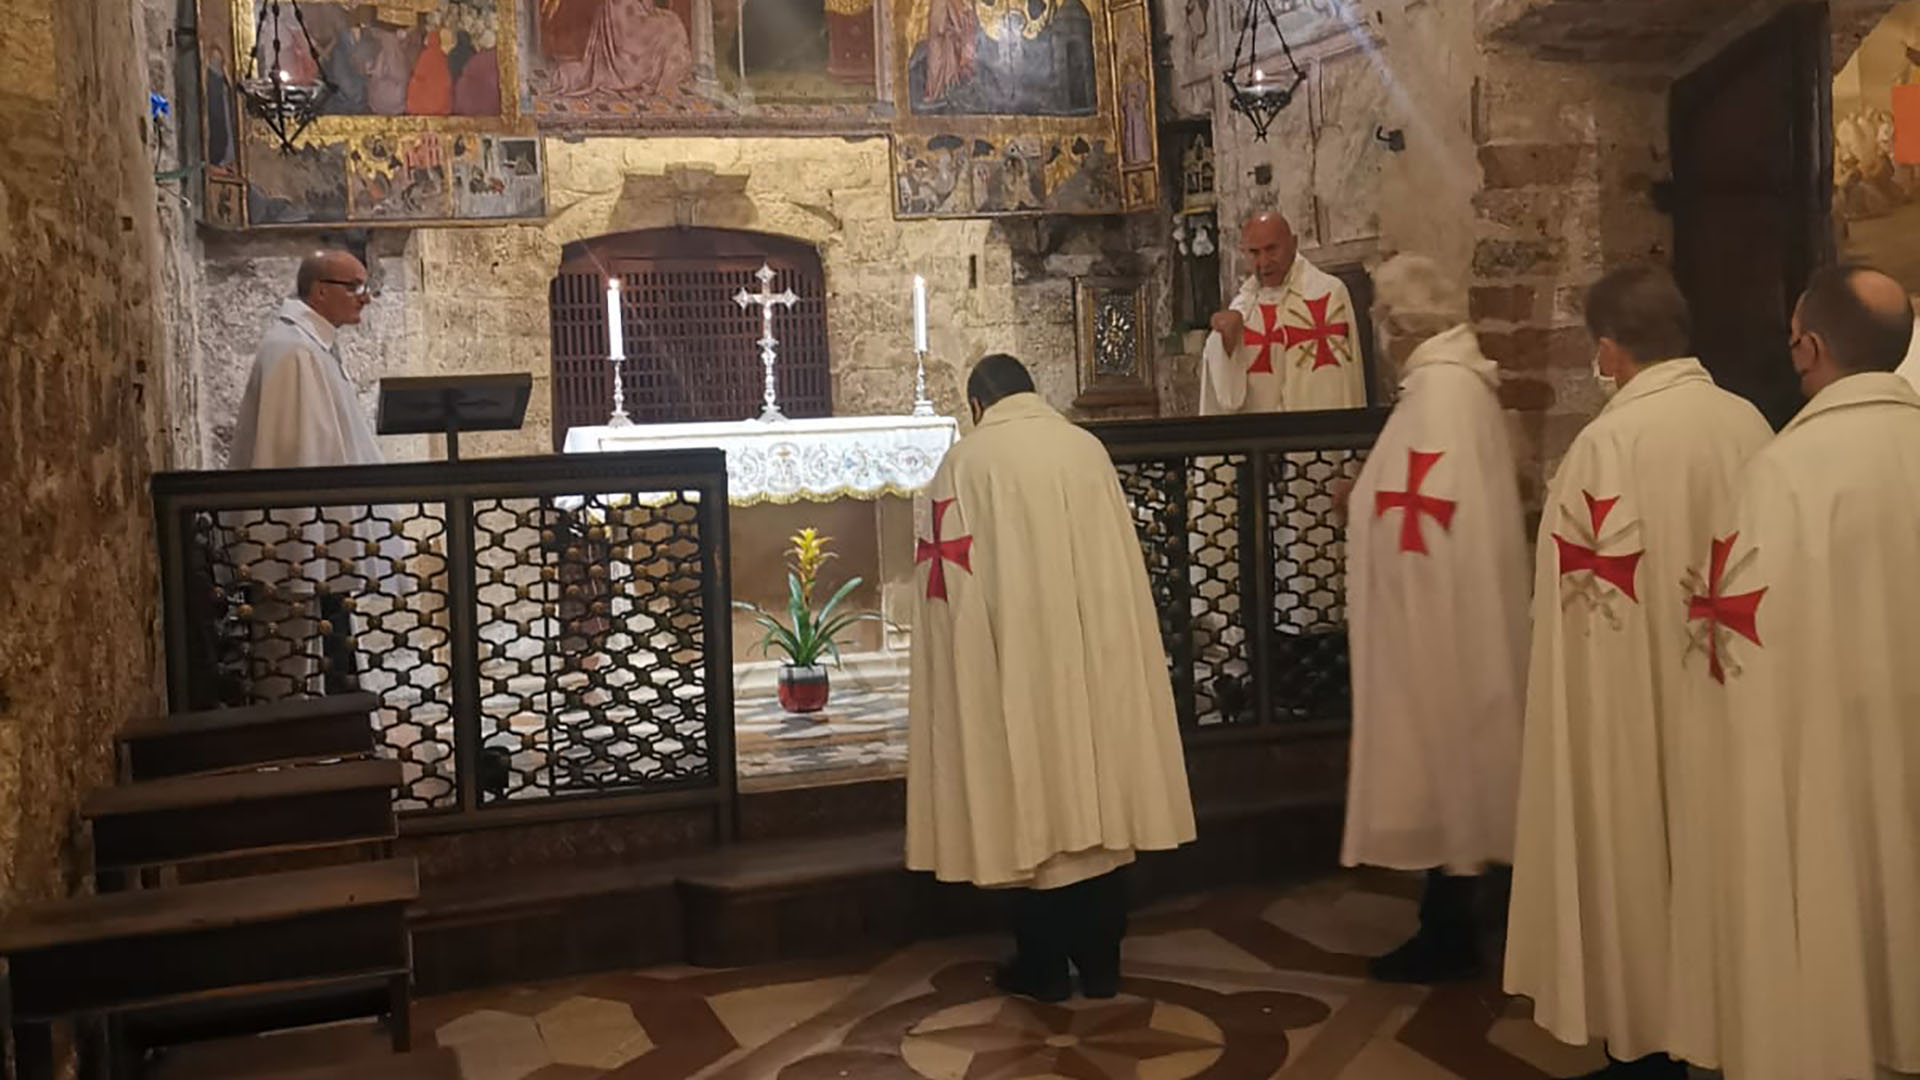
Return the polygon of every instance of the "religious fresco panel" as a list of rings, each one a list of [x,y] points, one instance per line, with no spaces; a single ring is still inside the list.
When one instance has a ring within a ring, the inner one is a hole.
[[[1045,214],[1111,214],[1152,207],[1158,201],[1150,11],[1145,0],[894,0],[893,83],[904,100],[894,124],[895,215],[899,218],[1002,216]]]
[[[880,46],[885,11],[875,0],[525,0],[522,28],[523,108],[545,131],[622,133],[875,133],[885,131],[890,113],[882,84]]]
[[[1915,289],[1920,289],[1920,0],[1905,0],[1886,15],[1835,78],[1832,96],[1834,170],[1833,219],[1842,258],[1876,266]]]
[[[295,20],[292,5],[283,5],[277,30],[264,0],[199,0],[206,176],[203,221],[224,228],[315,227],[348,223],[398,226],[544,218],[545,179],[532,123],[521,116],[517,0],[306,0]],[[320,114],[289,155],[262,121],[246,114],[239,88],[256,73],[276,71],[295,84],[323,79],[332,87]]]

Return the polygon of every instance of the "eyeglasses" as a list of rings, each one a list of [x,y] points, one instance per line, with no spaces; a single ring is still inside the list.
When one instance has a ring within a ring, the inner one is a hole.
[[[347,290],[351,295],[361,298],[371,298],[378,295],[377,291],[370,289],[367,280],[354,281],[335,279],[318,279],[324,283],[333,284]]]

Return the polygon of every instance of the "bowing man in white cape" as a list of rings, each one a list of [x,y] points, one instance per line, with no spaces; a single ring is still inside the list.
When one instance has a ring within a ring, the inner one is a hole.
[[[1096,438],[1065,420],[1036,395],[1028,371],[1013,357],[992,354],[975,366],[967,388],[977,428],[947,454],[927,493],[930,511],[920,524],[910,704],[907,863],[944,881],[1017,889],[1016,956],[997,976],[1003,990],[1058,1001],[1071,994],[1070,961],[1088,998],[1115,995],[1127,905],[1122,872],[1140,850],[1169,850],[1194,839],[1195,828],[1166,657],[1135,527],[1111,460]]]
[[[1585,323],[1596,344],[1595,373],[1603,388],[1619,386],[1599,415],[1574,441],[1549,487],[1536,548],[1533,631],[1517,835],[1505,965],[1505,989],[1534,1000],[1534,1021],[1575,1046],[1604,1038],[1612,1064],[1597,1076],[1684,1079],[1687,1070],[1668,1053],[1707,1067],[1717,1064],[1714,847],[1724,753],[1710,696],[1683,665],[1688,629],[1680,585],[1727,509],[1739,470],[1773,435],[1752,405],[1717,386],[1699,360],[1687,357],[1692,326],[1686,300],[1665,270],[1634,266],[1605,275],[1586,295]]]
[[[1364,368],[1359,342],[1358,325],[1345,284],[1317,268],[1298,252],[1298,241],[1285,217],[1273,211],[1250,216],[1242,227],[1241,250],[1252,271],[1228,309],[1213,316],[1202,363],[1200,415],[1358,408],[1367,404]]]
[[[1734,999],[1721,1064],[1729,1080],[1872,1080],[1876,1076],[1920,1074],[1920,667],[1912,655],[1920,621],[1920,394],[1896,374],[1915,322],[1904,288],[1877,270],[1834,266],[1815,273],[1792,318],[1792,362],[1811,401],[1742,474],[1728,527],[1700,554],[1687,610],[1696,634],[1694,673],[1724,696],[1729,749],[1724,768],[1732,796],[1722,824],[1731,873],[1720,916],[1733,935]]]
[[[1527,632],[1527,556],[1515,466],[1496,389],[1499,375],[1465,322],[1465,292],[1426,258],[1401,254],[1376,273],[1377,315],[1394,357],[1403,357],[1397,403],[1349,496],[1346,573],[1353,687],[1353,733],[1343,863],[1429,871],[1418,935],[1371,966],[1373,977],[1398,982],[1434,982],[1474,977],[1481,968],[1473,904],[1479,875],[1488,863],[1511,861]]]
[[[371,297],[366,267],[348,251],[323,250],[304,257],[297,271],[294,296],[284,301],[264,335],[237,416],[228,465],[232,469],[269,469],[374,464],[383,461],[374,433],[338,352],[339,327],[358,324]],[[372,575],[356,563],[370,563],[364,542],[387,539],[382,512],[376,508],[370,522],[356,509],[327,510],[318,516],[306,509],[269,511],[267,523],[246,524],[240,514],[224,515],[239,540],[233,555],[254,569],[256,641],[251,649],[258,695],[269,698],[307,693],[316,669],[329,693],[354,687],[355,663],[350,645],[353,602],[343,597]],[[380,549],[390,560],[398,557],[391,542]],[[261,638],[259,628],[275,628]],[[373,535],[356,538],[356,529]]]

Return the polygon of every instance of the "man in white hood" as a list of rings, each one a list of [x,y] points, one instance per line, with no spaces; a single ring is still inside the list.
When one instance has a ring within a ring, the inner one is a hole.
[[[1202,367],[1200,415],[1357,408],[1366,406],[1365,376],[1355,316],[1345,284],[1309,263],[1298,251],[1298,241],[1284,215],[1266,211],[1249,217],[1242,228],[1241,251],[1252,272],[1227,310],[1213,316]]]
[[[1377,316],[1400,368],[1397,402],[1350,495],[1346,578],[1353,686],[1353,734],[1343,863],[1428,873],[1417,936],[1370,968],[1378,980],[1423,983],[1472,978],[1481,970],[1475,909],[1478,877],[1488,864],[1512,861],[1528,633],[1528,562],[1515,466],[1499,399],[1497,365],[1483,356],[1465,319],[1465,293],[1429,259],[1402,254],[1376,273]]]

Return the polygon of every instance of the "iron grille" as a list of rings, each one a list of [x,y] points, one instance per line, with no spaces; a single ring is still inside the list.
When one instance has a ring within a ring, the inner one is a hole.
[[[732,783],[731,698],[724,458],[717,450],[267,472],[163,475],[154,481],[167,573],[167,634],[170,696],[175,709],[218,707],[360,689],[379,697],[378,743],[405,768],[396,807],[405,811],[493,814],[494,808],[579,797],[646,798],[697,791],[722,813]]]
[[[743,288],[756,293],[760,286],[754,275],[763,263],[775,271],[774,291],[790,288],[800,299],[790,308],[775,309],[773,333],[779,344],[776,382],[781,411],[794,418],[831,416],[832,402],[824,275],[817,253],[795,242],[717,230],[665,230],[597,240],[569,253],[550,287],[555,448],[561,449],[569,427],[604,424],[612,411],[612,369],[607,359],[606,277],[620,275],[626,360],[622,366],[625,408],[636,422],[737,421],[761,414],[764,378],[759,346],[762,324],[758,306],[742,309],[733,298]],[[676,254],[676,245],[696,250]]]
[[[1344,595],[1344,530],[1333,514],[1334,481],[1356,475],[1385,413],[1356,411],[1222,420],[1095,423],[1088,427],[1109,446],[1140,535],[1182,722],[1193,731],[1246,729],[1272,723],[1347,723],[1351,707]]]

